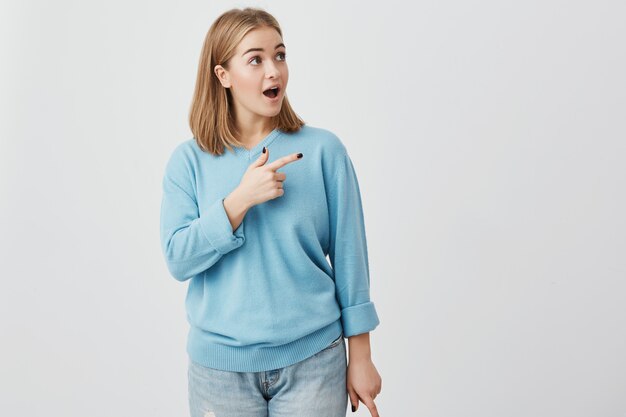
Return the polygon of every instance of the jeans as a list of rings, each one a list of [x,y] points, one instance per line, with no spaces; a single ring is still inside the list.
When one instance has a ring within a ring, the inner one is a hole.
[[[233,372],[207,368],[189,360],[188,375],[190,417],[345,417],[348,403],[348,395],[346,383],[347,360],[345,339],[342,335],[327,347],[309,358],[289,366],[269,371],[253,372]]]

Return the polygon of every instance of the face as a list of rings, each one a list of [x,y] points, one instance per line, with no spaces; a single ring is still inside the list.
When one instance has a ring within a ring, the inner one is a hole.
[[[288,81],[288,67],[286,61],[286,50],[281,37],[275,29],[268,27],[261,27],[248,32],[237,47],[235,53],[228,62],[228,71],[220,65],[216,65],[214,70],[223,87],[229,88],[234,101],[235,111],[238,119],[252,121],[261,117],[273,117],[280,112]],[[274,98],[269,91],[266,96],[263,92],[273,86],[278,86],[278,93]]]

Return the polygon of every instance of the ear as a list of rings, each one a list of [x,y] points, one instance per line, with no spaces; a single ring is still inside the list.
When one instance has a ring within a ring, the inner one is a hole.
[[[228,75],[228,72],[219,64],[214,67],[214,72],[218,79],[221,83],[223,87],[228,88],[230,88],[230,83]]]

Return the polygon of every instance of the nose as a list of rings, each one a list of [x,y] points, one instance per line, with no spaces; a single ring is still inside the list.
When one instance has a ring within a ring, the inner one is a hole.
[[[266,77],[269,78],[275,78],[279,75],[279,71],[276,65],[275,64],[270,62],[270,63],[267,64],[266,69]]]

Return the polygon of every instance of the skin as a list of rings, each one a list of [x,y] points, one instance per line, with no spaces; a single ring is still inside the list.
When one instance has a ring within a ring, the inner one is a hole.
[[[268,27],[261,27],[248,32],[237,47],[234,55],[229,61],[229,70],[218,64],[213,70],[224,88],[229,88],[234,101],[233,105],[236,126],[241,133],[240,141],[250,150],[271,132],[271,118],[279,113],[288,82],[289,73],[286,61],[286,47],[274,48],[284,41],[275,29]],[[253,206],[284,195],[282,185],[287,175],[275,170],[300,159],[296,153],[284,156],[268,164],[269,149],[251,163],[242,177],[240,184],[224,199],[224,207],[234,232],[239,227],[249,209]],[[382,380],[371,359],[370,332],[348,337],[348,345],[349,359],[347,371],[347,388],[353,410],[358,409],[359,401],[363,402],[368,408],[372,417],[380,417],[374,400],[381,391]],[[276,83],[281,85],[280,98],[277,103],[271,103],[264,98],[262,91]],[[264,50],[244,53],[251,48],[261,48]]]
[[[238,138],[249,150],[271,132],[270,118],[277,115],[280,111],[289,78],[289,72],[286,60],[286,47],[274,48],[278,45],[284,43],[281,37],[275,29],[268,27],[261,27],[248,32],[236,48],[234,55],[228,61],[228,71],[221,65],[214,66],[214,72],[224,88],[229,88],[234,101],[233,105],[235,124],[242,136]],[[271,104],[261,92],[276,83],[281,84],[280,101]],[[245,52],[252,48],[263,48],[263,51]]]

